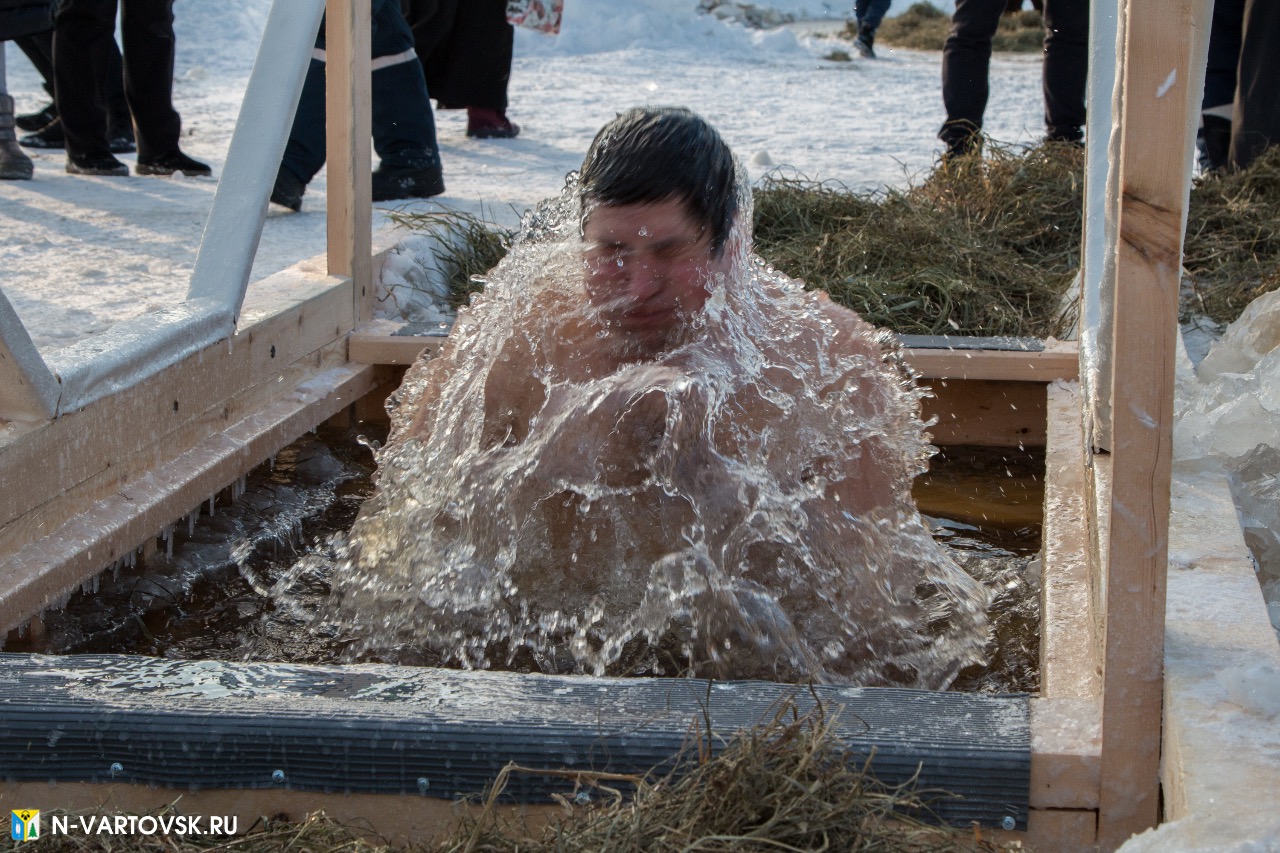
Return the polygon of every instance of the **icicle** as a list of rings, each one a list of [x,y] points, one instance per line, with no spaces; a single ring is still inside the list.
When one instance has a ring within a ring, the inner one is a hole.
[[[211,518],[214,514],[215,505],[215,501],[216,495],[211,495],[208,501],[208,513]]]
[[[174,549],[174,525],[167,525],[161,532],[161,536],[166,545],[166,557],[172,560]]]
[[[199,509],[198,507],[187,515],[187,523],[188,537],[194,536],[194,530],[197,517],[199,513]]]

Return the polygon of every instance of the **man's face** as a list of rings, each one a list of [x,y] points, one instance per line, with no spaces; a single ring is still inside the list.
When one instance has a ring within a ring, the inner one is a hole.
[[[585,286],[590,304],[597,309],[608,327],[620,331],[639,342],[660,346],[707,302],[712,277],[727,266],[726,258],[713,256],[710,237],[706,229],[689,214],[683,201],[672,199],[659,202],[630,205],[601,205],[591,211],[584,227],[586,269]]]

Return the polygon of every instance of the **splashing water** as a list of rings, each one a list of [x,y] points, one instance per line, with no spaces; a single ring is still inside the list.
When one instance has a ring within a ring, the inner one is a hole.
[[[663,671],[662,649],[699,675],[945,686],[962,667],[980,658],[987,636],[987,593],[935,544],[910,498],[910,485],[932,452],[918,416],[920,395],[885,336],[749,255],[750,193],[742,192],[728,270],[711,276],[706,307],[656,343],[607,324],[586,297],[576,188],[572,177],[563,194],[530,212],[517,243],[458,322],[442,356],[415,366],[391,401],[393,436],[379,454],[378,492],[360,514],[332,579],[333,593],[324,616],[360,638],[359,648],[389,657],[425,649],[472,668],[506,664],[518,657],[545,671]]]

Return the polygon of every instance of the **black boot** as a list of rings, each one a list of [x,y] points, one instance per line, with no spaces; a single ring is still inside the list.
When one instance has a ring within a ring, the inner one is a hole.
[[[302,204],[302,199],[307,185],[290,170],[282,166],[279,171],[270,196],[270,201],[295,212],[300,211]]]
[[[69,174],[97,176],[129,176],[128,166],[109,154],[100,156],[96,155],[79,155],[68,152],[65,170]]]
[[[854,42],[855,48],[862,57],[870,59],[875,57],[873,46],[874,42],[875,31],[866,25],[860,26],[858,35]]]
[[[1201,143],[1199,161],[1203,174],[1219,174],[1227,169],[1231,143],[1232,122],[1228,119],[1213,115],[1202,116],[1203,126],[1198,143]]]
[[[11,180],[30,180],[33,174],[33,163],[17,145],[15,135],[14,99],[7,94],[0,94],[0,179]]]
[[[382,201],[413,198],[426,198],[442,194],[445,190],[441,167],[437,165],[429,165],[422,168],[388,168],[380,166],[372,175],[372,201]]]
[[[159,157],[139,157],[134,169],[137,175],[156,176],[169,176],[179,171],[183,176],[210,176],[212,172],[209,166],[188,156],[180,151],[175,151]]]
[[[51,102],[42,109],[33,113],[23,114],[15,116],[15,123],[18,129],[29,132],[36,131],[46,126],[58,116],[55,104]]]

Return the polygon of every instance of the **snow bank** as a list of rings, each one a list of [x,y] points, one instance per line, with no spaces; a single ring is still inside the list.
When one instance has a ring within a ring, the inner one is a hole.
[[[526,56],[573,56],[639,49],[648,49],[679,53],[714,53],[718,55],[755,54],[762,48],[782,52],[795,51],[800,48],[799,41],[789,30],[754,30],[700,11],[693,0],[640,0],[625,4],[607,4],[592,0],[566,0],[561,31],[554,37],[517,27],[515,53]]]
[[[1280,479],[1276,476],[1280,470],[1280,292],[1273,292],[1257,298],[1229,328],[1192,374],[1179,376],[1174,437],[1175,460],[1182,466],[1221,464],[1228,473],[1247,543],[1258,563],[1259,576],[1273,626],[1280,632]]]

